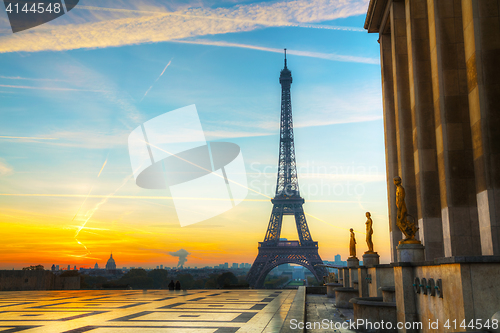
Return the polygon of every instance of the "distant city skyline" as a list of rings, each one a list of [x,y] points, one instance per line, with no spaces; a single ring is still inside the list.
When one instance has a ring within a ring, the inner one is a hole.
[[[137,267],[133,266],[123,266],[117,265],[115,269],[121,269],[125,270],[136,269],[136,268],[141,269],[200,269],[209,268],[232,269],[249,269],[253,263],[226,262],[221,264],[202,266],[198,266],[188,265],[181,267],[173,266],[169,266],[161,264],[154,264],[154,263],[150,266]],[[334,255],[334,260],[323,259],[325,262],[338,263],[347,263],[341,260],[341,254]],[[72,270],[87,269],[93,269],[96,267],[86,267],[84,266],[78,267],[74,265]],[[58,270],[60,265],[52,264],[53,269]],[[70,270],[70,264],[68,264],[66,269]],[[104,267],[100,267],[99,265],[98,269],[107,269]],[[297,266],[294,264],[288,264],[288,266]],[[45,269],[50,269],[46,267]]]
[[[358,238],[358,253],[364,253],[365,211],[372,212],[374,250],[380,254],[382,264],[390,261],[380,76],[379,51],[373,47],[377,37],[362,31],[368,0],[336,1],[212,1],[208,4],[195,1],[101,3],[96,0],[81,0],[77,7],[62,17],[38,27],[12,35],[5,12],[0,13],[0,61],[5,64],[0,71],[0,224],[4,238],[0,246],[0,270],[41,264],[48,268],[55,263],[80,267],[105,266],[111,249],[119,267],[175,267],[181,258],[170,254],[182,250],[188,253],[184,266],[201,267],[230,263],[252,263],[257,253],[257,243],[262,241],[268,224],[276,183],[280,105],[279,73],[283,66],[283,48],[288,48],[288,67],[294,76],[291,91],[298,178],[309,228],[324,260],[331,260],[336,253],[348,255],[349,228],[353,227]],[[245,162],[249,193],[243,202],[227,212],[194,225],[180,227],[169,190],[144,190],[134,183],[127,147],[127,137],[134,128],[155,116],[195,103],[207,141],[233,142],[239,146]],[[294,240],[298,237],[294,223],[285,216],[282,237]]]

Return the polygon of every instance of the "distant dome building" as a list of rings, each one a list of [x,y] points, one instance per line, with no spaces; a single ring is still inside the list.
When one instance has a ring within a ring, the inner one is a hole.
[[[116,270],[116,264],[112,256],[112,254],[111,254],[109,259],[108,260],[106,264],[106,270],[110,271],[112,270]]]
[[[94,269],[99,269],[98,265],[97,261],[94,267]]]

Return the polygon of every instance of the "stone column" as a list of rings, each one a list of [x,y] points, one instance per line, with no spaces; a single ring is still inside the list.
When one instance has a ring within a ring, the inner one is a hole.
[[[356,257],[349,257],[347,260],[347,266],[349,278],[348,287],[355,287],[354,285],[355,281],[357,284],[358,280],[358,275],[359,259]]]
[[[404,2],[392,2],[390,6],[391,42],[394,95],[395,118],[398,161],[398,173],[402,180],[406,195],[406,205],[410,215],[416,216],[417,212],[417,208],[415,186],[415,173],[413,155],[412,123],[410,101],[408,66],[408,52],[406,34],[406,24]]]
[[[441,212],[443,227],[444,256],[480,255],[479,229],[477,212],[471,134],[468,110],[467,83],[465,65],[461,0],[427,0],[432,78],[432,85],[434,102],[437,161],[439,173]]]
[[[499,64],[500,54],[500,0],[462,0],[462,9],[463,27],[470,121],[472,139],[478,213],[482,255],[500,255],[500,111],[500,68]]]
[[[381,72],[382,82],[383,104],[384,130],[386,159],[387,192],[388,196],[389,227],[391,252],[391,263],[397,260],[396,250],[398,243],[402,238],[402,234],[396,224],[396,217],[397,211],[395,193],[396,188],[393,184],[393,178],[399,175],[398,170],[398,154],[396,134],[396,119],[394,103],[395,99],[394,94],[394,87],[392,59],[391,38],[391,34],[380,35],[379,41],[381,52]]]
[[[409,75],[410,98],[412,118],[413,144],[418,214],[418,222],[420,239],[425,247],[425,259],[430,260],[444,256],[443,245],[443,234],[441,217],[439,179],[437,163],[435,131],[431,69],[429,46],[429,35],[427,13],[427,0],[405,0]]]

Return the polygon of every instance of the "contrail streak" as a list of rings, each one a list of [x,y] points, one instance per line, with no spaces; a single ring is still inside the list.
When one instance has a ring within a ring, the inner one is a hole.
[[[86,246],[77,239],[77,235],[78,236],[80,231],[84,228],[86,223],[87,223],[88,219],[82,224],[84,225],[80,226],[76,232],[74,237],[77,242],[85,248],[87,252],[84,256],[85,257],[89,254],[91,253]],[[88,198],[93,188],[93,186],[92,186],[84,200],[72,220],[73,222]],[[109,152],[102,166],[97,177],[98,179],[107,162],[109,156]]]
[[[354,31],[352,32],[364,32],[365,30],[361,28],[354,27],[338,26],[323,25],[309,24],[296,24],[295,26],[303,28],[326,29],[329,30]]]
[[[75,240],[78,235],[80,231],[84,228],[86,224],[92,217],[94,213],[98,210],[100,206],[106,203],[110,197],[111,197],[118,191],[126,184],[133,174],[127,176],[122,183],[115,191],[108,195],[104,196],[102,200],[91,210],[86,214],[86,216],[90,213],[88,217],[81,226],[80,226],[75,235]]]
[[[331,53],[326,53],[306,51],[287,50],[287,54],[290,54],[300,56],[316,58],[334,61],[373,64],[377,65],[380,63],[379,59],[358,56],[342,55]],[[247,44],[233,43],[222,41],[217,41],[194,39],[196,40],[169,40],[168,42],[178,43],[193,44],[214,46],[243,48],[283,54],[283,49],[273,48]]]
[[[172,59],[171,59],[165,67],[162,72],[149,88],[139,102],[140,102],[145,98],[148,93],[152,88],[153,86],[165,72],[167,68],[168,68],[171,63]]]
[[[87,252],[87,253],[81,256],[73,255],[76,257],[85,257],[89,254],[91,253],[85,245],[76,239],[76,236],[75,239],[77,242],[79,244],[83,246]]]
[[[80,211],[90,194],[94,186],[92,186],[84,200],[76,213],[72,220],[73,221],[76,217]],[[107,162],[109,154],[108,155],[97,177],[98,179]],[[75,237],[76,239],[76,236]]]
[[[74,221],[76,217],[80,211],[90,194],[93,188],[93,186],[92,186],[81,205],[77,211],[75,215],[71,221]]]
[[[108,156],[107,156],[105,161],[97,177],[99,178],[100,175],[106,164],[108,159],[109,154],[108,152]]]

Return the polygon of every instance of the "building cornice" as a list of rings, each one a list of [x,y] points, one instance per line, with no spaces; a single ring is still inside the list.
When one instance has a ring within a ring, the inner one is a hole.
[[[364,25],[364,29],[368,30],[368,33],[375,33],[379,32],[383,19],[389,0],[370,0]]]

